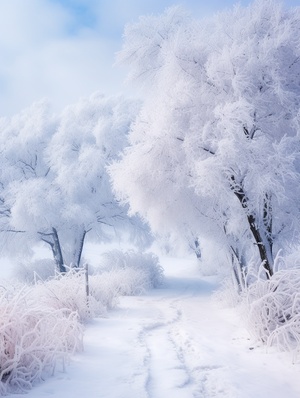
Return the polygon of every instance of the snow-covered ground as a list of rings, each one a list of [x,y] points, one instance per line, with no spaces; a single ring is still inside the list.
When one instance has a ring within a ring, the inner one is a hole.
[[[26,395],[29,398],[157,398],[204,398],[208,397],[245,398],[299,398],[300,392],[299,364],[292,364],[290,356],[274,351],[266,353],[265,348],[253,343],[234,309],[222,308],[213,298],[213,291],[218,287],[212,278],[200,276],[199,267],[193,259],[165,259],[162,263],[165,269],[166,281],[164,288],[154,290],[143,296],[121,298],[119,308],[109,313],[108,318],[96,319],[87,326],[84,340],[85,352],[74,357],[64,373],[58,368],[54,376],[37,386]],[[21,395],[10,395],[16,398]]]

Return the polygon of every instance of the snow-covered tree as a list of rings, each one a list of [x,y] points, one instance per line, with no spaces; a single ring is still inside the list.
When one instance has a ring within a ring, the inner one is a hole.
[[[44,157],[44,152],[58,124],[58,120],[52,113],[48,103],[41,101],[10,118],[0,118],[0,144],[1,148],[0,157],[1,164],[0,173],[0,201],[1,249],[14,253],[18,249],[24,249],[31,247],[25,243],[36,241],[36,234],[26,233],[30,227],[30,233],[36,220],[38,209],[42,209],[40,216],[43,217],[48,212],[44,212],[45,207],[55,201],[51,199],[52,193],[45,182],[49,180],[49,167]],[[39,194],[44,190],[42,201]],[[23,212],[23,208],[28,208],[28,212]],[[26,229],[23,228],[27,224]]]
[[[130,134],[130,146],[125,151],[121,160],[110,168],[115,190],[123,201],[130,204],[131,212],[140,214],[147,219],[154,230],[178,228],[184,234],[187,229],[197,235],[213,237],[217,244],[226,245],[238,267],[237,272],[251,259],[264,266],[268,278],[273,272],[273,256],[277,250],[299,241],[299,131],[300,113],[299,109],[300,89],[300,7],[287,10],[274,0],[257,1],[245,8],[237,6],[210,19],[196,21],[179,8],[170,8],[161,16],[141,17],[139,23],[126,26],[124,46],[118,60],[131,66],[130,79],[142,81],[147,91],[147,98]]]
[[[2,206],[1,229],[5,235],[9,234],[19,241],[20,237],[28,243],[28,238],[32,238],[30,242],[41,240],[50,245],[57,265],[61,272],[65,270],[65,263],[79,266],[84,242],[87,233],[98,240],[110,238],[118,230],[126,228],[132,231],[139,227],[139,238],[144,234],[141,222],[126,215],[126,209],[120,207],[112,193],[106,167],[112,160],[117,158],[119,151],[124,147],[129,126],[136,114],[139,106],[136,101],[126,100],[121,97],[106,98],[99,94],[95,94],[68,107],[57,117],[51,116],[44,104],[35,104],[31,108],[12,118],[1,120],[1,130],[2,150],[0,156],[3,166],[1,170],[1,198]]]

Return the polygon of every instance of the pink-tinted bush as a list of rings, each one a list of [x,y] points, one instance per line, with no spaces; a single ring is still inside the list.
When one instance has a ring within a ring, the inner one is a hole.
[[[11,287],[7,290],[2,287],[0,295],[0,394],[4,395],[9,392],[22,392],[32,387],[35,383],[40,381],[47,375],[52,374],[58,365],[63,369],[71,353],[82,349],[82,327],[79,322],[77,313],[66,308],[56,310],[33,299],[30,288],[24,287],[19,291],[19,286],[15,288]]]
[[[115,251],[105,255],[102,266],[88,277],[89,295],[86,289],[86,268],[76,269],[72,268],[65,274],[56,274],[53,278],[43,281],[40,277],[32,286],[32,280],[26,271],[26,279],[30,284],[22,284],[8,285],[0,288],[0,395],[12,392],[20,392],[25,391],[48,375],[53,373],[57,366],[64,368],[65,363],[69,358],[70,354],[82,349],[83,323],[90,318],[104,315],[108,309],[113,308],[117,303],[120,295],[139,294],[152,287],[156,287],[162,282],[163,274],[157,258],[150,254],[143,254],[131,252],[125,253]]]

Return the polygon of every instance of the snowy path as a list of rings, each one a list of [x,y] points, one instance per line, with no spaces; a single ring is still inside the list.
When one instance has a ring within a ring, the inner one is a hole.
[[[172,268],[168,261],[166,268],[167,281],[164,288],[152,292],[146,296],[122,298],[118,309],[110,313],[108,319],[98,319],[87,327],[85,338],[85,352],[75,357],[65,373],[57,372],[55,376],[26,394],[27,398],[86,398],[233,398],[300,398],[300,365],[292,365],[289,356],[274,352],[266,354],[263,347],[253,347],[247,333],[239,324],[238,316],[230,309],[221,309],[211,298],[211,294],[216,285],[200,278],[194,262],[174,260]]]

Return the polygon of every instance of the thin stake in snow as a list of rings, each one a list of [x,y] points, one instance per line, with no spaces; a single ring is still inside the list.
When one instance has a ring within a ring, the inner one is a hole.
[[[84,267],[85,267],[85,281],[86,295],[87,307],[89,310],[89,284],[88,267],[88,263],[86,263]]]

